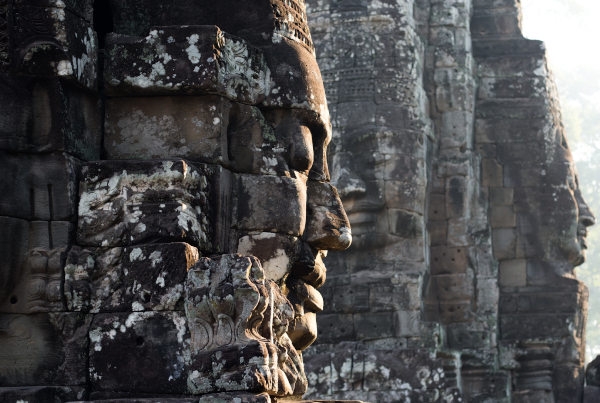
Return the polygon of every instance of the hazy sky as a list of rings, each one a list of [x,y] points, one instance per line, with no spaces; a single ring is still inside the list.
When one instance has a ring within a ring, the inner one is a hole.
[[[600,147],[600,130],[597,124],[591,128],[588,122],[600,122],[600,47],[598,43],[600,39],[600,0],[521,0],[523,15],[523,33],[527,38],[545,41],[550,67],[554,73],[557,85],[569,142],[576,161],[590,160],[597,158],[597,152]],[[595,146],[589,147],[592,142]]]
[[[598,43],[600,39],[600,0],[521,0],[523,15],[523,27],[524,35],[531,39],[539,39],[546,42],[551,63],[561,69],[573,63],[592,63],[600,67],[600,53]]]

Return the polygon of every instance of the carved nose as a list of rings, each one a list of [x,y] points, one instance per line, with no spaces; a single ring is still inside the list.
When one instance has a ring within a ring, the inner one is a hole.
[[[312,247],[321,250],[342,250],[346,249],[350,246],[352,239],[350,225],[347,217],[336,189],[330,183],[314,181],[309,180],[307,191],[307,222],[303,237]]]
[[[589,207],[583,198],[583,195],[578,187],[575,192],[575,195],[579,211],[578,223],[586,227],[595,225],[596,221],[594,214],[591,211]]]

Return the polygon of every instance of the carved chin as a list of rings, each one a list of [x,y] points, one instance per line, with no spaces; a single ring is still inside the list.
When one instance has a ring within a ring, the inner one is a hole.
[[[296,349],[302,351],[311,345],[317,339],[317,331],[316,314],[312,312],[306,312],[301,316],[296,317],[290,325],[288,329],[288,335]]]

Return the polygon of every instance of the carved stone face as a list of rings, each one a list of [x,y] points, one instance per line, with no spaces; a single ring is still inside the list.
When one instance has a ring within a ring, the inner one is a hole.
[[[568,157],[567,185],[563,189],[557,188],[555,198],[560,201],[562,192],[566,200],[568,200],[568,205],[564,207],[558,206],[558,212],[554,214],[560,221],[563,216],[566,222],[559,222],[560,226],[556,226],[559,231],[559,243],[558,248],[562,255],[561,257],[573,266],[578,266],[584,263],[585,259],[587,228],[595,224],[595,218],[589,207],[585,201],[579,188],[578,179],[571,161]]]
[[[181,156],[220,165],[225,173],[219,180],[220,200],[231,200],[231,213],[219,218],[210,253],[237,253],[259,257],[267,278],[279,283],[295,308],[295,319],[288,332],[296,348],[302,350],[316,339],[316,312],[322,309],[322,296],[316,290],[325,281],[325,267],[322,262],[327,250],[344,250],[351,242],[350,227],[336,190],[329,184],[326,150],[331,138],[331,127],[323,85],[306,22],[303,1],[245,1],[178,3],[161,6],[161,13],[140,8],[136,2],[111,2],[116,32],[144,37],[143,46],[151,48],[148,53],[161,55],[125,77],[114,77],[114,92],[126,91],[130,81],[168,93],[182,87],[201,88],[201,91],[219,96],[190,97],[193,107],[163,102],[149,107],[143,114],[156,116],[160,122],[166,104],[177,110],[187,109],[187,120],[210,130],[198,130],[186,122],[186,116],[174,116],[171,126],[179,124],[183,128],[167,136],[163,141],[169,145],[155,148],[154,158]],[[111,138],[131,138],[123,133],[122,127],[133,127],[137,134],[139,124],[123,123],[118,116],[127,106],[117,102],[107,105],[107,115],[116,116],[114,124],[107,123],[109,157],[138,158],[139,153],[123,154],[122,147],[112,148]],[[107,41],[117,44],[108,52],[111,56],[133,53],[128,42],[116,36]],[[122,65],[139,65],[139,60],[121,61],[106,70],[118,72]],[[189,26],[171,30],[163,25],[203,24],[204,28]],[[192,152],[181,147],[187,145],[199,144]],[[197,123],[188,115],[197,109]],[[129,122],[136,111],[128,112]],[[161,137],[160,129],[152,137]]]
[[[339,146],[340,151],[335,154],[333,161],[335,169],[334,178],[350,220],[352,224],[353,238],[353,249],[364,249],[383,245],[389,241],[388,230],[385,226],[385,219],[383,181],[384,157],[379,149],[376,133],[366,131],[350,129],[342,133]]]
[[[568,273],[574,267],[582,264],[585,260],[587,228],[595,223],[595,218],[584,199],[579,188],[578,180],[573,161],[569,150],[564,142],[555,145],[552,161],[548,163],[548,172],[542,172],[541,182],[548,184],[538,195],[534,205],[538,207],[540,227],[538,233],[543,240],[544,259],[552,264],[556,269],[558,274]]]
[[[237,211],[246,211],[254,225],[247,225],[240,234],[237,252],[246,255],[254,255],[260,258],[267,277],[280,283],[295,309],[295,319],[287,331],[296,349],[303,350],[317,338],[316,313],[324,308],[322,297],[316,289],[324,283],[326,270],[322,260],[328,250],[344,250],[351,244],[350,227],[336,189],[329,184],[329,174],[326,159],[326,150],[331,137],[328,118],[313,111],[292,108],[256,109],[252,119],[259,123],[248,125],[248,121],[234,116],[233,120],[242,120],[241,130],[233,129],[234,134],[230,136],[230,156],[234,164],[247,155],[246,149],[260,150],[265,141],[271,136],[275,144],[256,152],[252,159],[261,166],[259,175],[243,176],[242,192],[250,195],[250,201],[245,200],[241,193],[237,195],[240,207]],[[322,84],[318,81],[303,83],[305,93],[323,94]],[[301,61],[317,70],[313,55]],[[256,133],[249,138],[248,127],[256,127]],[[281,154],[273,156],[273,149],[282,149]],[[247,163],[245,169],[251,173],[253,164]],[[274,215],[280,216],[276,223],[271,221]]]

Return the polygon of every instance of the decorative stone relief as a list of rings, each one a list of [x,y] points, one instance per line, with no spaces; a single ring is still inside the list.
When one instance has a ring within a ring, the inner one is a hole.
[[[294,318],[294,309],[273,281],[266,280],[258,259],[236,255],[223,255],[215,260],[204,258],[190,270],[186,284],[186,313],[191,335],[191,348],[196,360],[204,362],[205,371],[194,371],[188,375],[188,385],[194,393],[205,393],[223,390],[260,390],[276,396],[302,395],[306,390],[307,383],[303,370],[302,358],[293,346],[287,334],[288,325]],[[206,366],[206,362],[212,362],[212,367]]]

